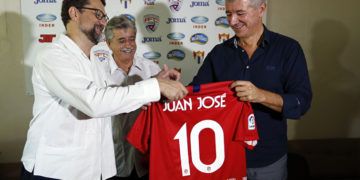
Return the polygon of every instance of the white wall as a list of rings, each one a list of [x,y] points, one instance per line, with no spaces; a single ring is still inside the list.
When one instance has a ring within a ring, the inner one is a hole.
[[[24,66],[23,67],[22,43],[21,41],[22,37],[21,24],[22,18],[20,14],[20,0],[1,0],[0,3],[0,82],[1,86],[0,91],[0,162],[10,162],[19,161],[26,137],[26,132],[31,116],[33,97],[25,95]]]
[[[306,116],[299,121],[289,121],[289,139],[335,138],[360,137],[360,53],[359,49],[360,45],[360,23],[358,23],[360,16],[360,12],[358,9],[360,1],[356,0],[288,0],[274,0],[270,2],[268,24],[274,30],[290,36],[298,40],[301,44],[305,52],[308,62],[314,97],[311,109]]]

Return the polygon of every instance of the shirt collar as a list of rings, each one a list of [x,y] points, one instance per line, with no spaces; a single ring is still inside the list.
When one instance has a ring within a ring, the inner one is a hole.
[[[268,29],[267,29],[265,25],[262,27],[264,27],[264,31],[260,38],[259,43],[258,41],[259,47],[264,48],[268,45],[269,45],[270,41],[270,33]],[[239,39],[236,35],[230,39],[229,43],[231,43],[228,45],[234,46],[232,47],[238,48],[238,44],[236,43],[240,40]]]
[[[88,59],[89,59],[85,53],[80,48],[71,38],[64,34],[60,34],[58,41],[62,43],[69,51],[79,56],[82,56]]]
[[[115,61],[112,55],[111,54],[111,58],[109,63],[111,74],[115,73],[116,70],[121,70],[119,71],[125,72],[120,68],[119,68],[115,62]],[[141,63],[140,63],[138,58],[137,58],[136,54],[134,55],[133,64],[130,69],[129,74],[133,71],[133,68],[135,68],[141,71],[142,70]]]

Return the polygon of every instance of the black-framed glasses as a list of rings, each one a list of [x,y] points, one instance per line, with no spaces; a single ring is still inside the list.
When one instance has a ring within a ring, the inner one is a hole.
[[[91,10],[95,12],[95,17],[99,20],[103,20],[108,21],[109,19],[110,18],[106,15],[108,14],[106,14],[99,9],[95,8],[84,7],[81,7],[77,9],[84,9]]]

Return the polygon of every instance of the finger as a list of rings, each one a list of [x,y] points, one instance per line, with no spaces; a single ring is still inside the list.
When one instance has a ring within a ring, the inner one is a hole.
[[[188,93],[188,91],[186,87],[181,84],[180,85],[183,97],[187,95]]]
[[[175,97],[176,96],[177,96],[176,98],[177,100],[180,99],[184,98],[187,94],[188,92],[186,88],[179,82],[175,85],[174,89],[175,87],[176,91],[175,89],[176,93]]]
[[[249,81],[245,81],[237,80],[239,81],[234,81],[230,86],[230,88],[238,87],[239,86],[243,86],[247,85]]]
[[[149,108],[147,107],[151,105],[151,103],[146,103],[148,104],[144,104],[141,108],[141,109],[146,110]]]
[[[170,79],[174,80],[179,81],[181,77],[181,73],[180,73],[177,71],[173,69],[172,69],[168,71],[170,72],[169,73]]]
[[[243,97],[248,95],[248,93],[244,92],[237,92],[236,95],[238,97]]]
[[[243,101],[249,101],[248,97],[246,96],[242,96],[238,98],[240,99],[238,100]]]
[[[238,86],[234,88],[234,91],[237,92],[245,92],[249,90],[249,88],[245,86]]]
[[[164,71],[168,71],[169,68],[168,68],[167,64],[163,64],[163,69]]]
[[[149,108],[146,106],[142,106],[141,109],[143,110],[147,110]]]

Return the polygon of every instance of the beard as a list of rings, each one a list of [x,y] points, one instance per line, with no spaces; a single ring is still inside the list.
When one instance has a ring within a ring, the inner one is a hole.
[[[100,41],[102,37],[102,33],[100,33],[97,32],[97,28],[98,29],[102,32],[102,31],[104,27],[101,25],[95,24],[93,28],[89,30],[82,30],[82,31],[86,36],[92,43],[96,44]]]

